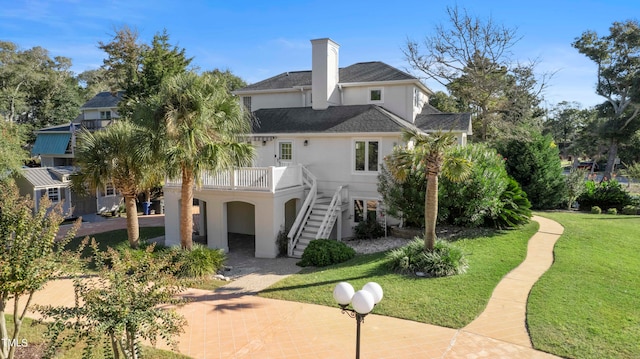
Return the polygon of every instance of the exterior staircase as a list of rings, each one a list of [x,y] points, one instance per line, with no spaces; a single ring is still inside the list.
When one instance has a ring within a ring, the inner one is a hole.
[[[334,226],[338,221],[338,239],[341,239],[341,215],[343,207],[342,199],[349,197],[342,192],[347,190],[347,185],[339,186],[332,197],[326,197],[317,191],[317,178],[302,165],[302,177],[304,184],[309,190],[309,191],[288,234],[289,241],[288,246],[288,256],[300,258],[305,249],[312,240],[329,237]]]
[[[293,249],[292,257],[300,258],[309,243],[316,238],[326,214],[329,209],[332,198],[321,195],[323,194],[318,193],[306,223],[303,224],[303,228],[298,240],[298,241]]]

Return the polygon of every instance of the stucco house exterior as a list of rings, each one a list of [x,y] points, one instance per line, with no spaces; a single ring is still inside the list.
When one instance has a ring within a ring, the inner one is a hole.
[[[310,240],[318,238],[344,238],[352,236],[354,225],[370,216],[378,217],[382,214],[377,189],[377,176],[384,156],[391,153],[394,146],[401,144],[402,129],[416,128],[425,132],[442,130],[455,132],[459,144],[465,144],[471,132],[470,114],[441,113],[427,103],[432,92],[414,76],[381,62],[365,62],[339,68],[339,45],[329,38],[312,40],[312,69],[308,71],[293,71],[284,73],[250,85],[234,92],[254,118],[253,132],[246,137],[255,146],[257,154],[252,167],[235,169],[229,172],[206,174],[202,179],[202,186],[194,190],[194,196],[200,205],[200,216],[196,225],[198,234],[206,239],[207,247],[229,250],[229,237],[237,234],[255,238],[255,257],[273,258],[278,255],[276,240],[280,232],[289,236],[289,255],[299,257]],[[165,240],[167,245],[179,245],[179,216],[180,182],[168,180],[164,188],[165,210]]]
[[[83,197],[77,195],[70,190],[69,176],[74,172],[73,164],[76,143],[75,132],[81,128],[93,131],[103,129],[119,118],[117,111],[117,106],[122,97],[124,92],[100,92],[84,104],[80,109],[81,114],[68,124],[45,128],[35,131],[36,140],[31,151],[31,156],[40,158],[41,167],[23,169],[23,173],[17,177],[17,183],[22,193],[31,195],[38,205],[39,199],[46,191],[50,198],[55,198],[56,187],[65,203],[67,217],[75,217],[91,213],[110,212],[118,208],[121,198],[115,191],[113,187],[109,185],[90,196]]]

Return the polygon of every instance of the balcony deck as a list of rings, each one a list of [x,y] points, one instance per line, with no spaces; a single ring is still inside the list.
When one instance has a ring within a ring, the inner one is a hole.
[[[253,191],[274,193],[279,190],[303,185],[302,173],[302,169],[300,165],[291,165],[293,166],[277,167],[273,166],[267,167],[242,167],[231,170],[212,173],[207,171],[202,174],[200,189],[223,190]],[[166,179],[165,187],[177,187],[181,186],[181,180]]]

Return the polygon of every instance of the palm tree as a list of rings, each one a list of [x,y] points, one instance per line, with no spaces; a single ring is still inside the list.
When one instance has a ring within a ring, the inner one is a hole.
[[[84,130],[78,135],[78,145],[76,149],[76,163],[79,167],[79,171],[75,179],[76,183],[87,183],[91,189],[97,190],[102,189],[109,183],[123,196],[127,217],[127,231],[129,243],[132,248],[137,248],[139,244],[139,228],[136,201],[138,193],[143,189],[149,166],[149,150],[144,148],[146,135],[144,129],[128,121],[119,121],[103,130],[95,132]]]
[[[194,71],[169,77],[162,85],[159,93],[146,108],[147,115],[138,116],[151,130],[154,136],[151,141],[155,152],[163,157],[167,175],[171,178],[181,178],[180,231],[181,247],[189,251],[192,246],[193,211],[192,206],[194,185],[200,185],[201,174],[206,170],[213,171],[229,170],[235,166],[249,165],[254,157],[255,150],[250,144],[240,141],[240,136],[250,133],[251,125],[248,115],[234,96],[229,93],[225,81],[217,75],[205,74],[199,76]]]
[[[467,159],[449,156],[445,153],[447,149],[457,142],[452,132],[442,133],[426,134],[415,130],[403,130],[403,140],[410,144],[407,150],[394,152],[391,162],[395,166],[389,166],[393,177],[400,181],[404,181],[411,170],[424,172],[427,182],[425,201],[425,251],[433,251],[436,239],[436,226],[438,211],[438,177],[443,174],[452,181],[462,181],[470,174],[471,164]]]

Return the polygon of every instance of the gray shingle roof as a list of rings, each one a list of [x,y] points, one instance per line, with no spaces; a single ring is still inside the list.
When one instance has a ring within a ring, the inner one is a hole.
[[[101,92],[85,103],[81,108],[110,108],[117,107],[118,102],[123,98],[124,92],[120,91],[116,93],[108,92]]]
[[[398,132],[403,128],[409,126],[405,121],[385,110],[375,105],[351,105],[347,106],[335,106],[329,107],[325,110],[315,110],[310,107],[262,109],[253,112],[256,120],[252,133],[257,134],[282,133],[329,133],[368,132]]]
[[[50,168],[46,167],[28,168],[24,168],[21,173],[23,177],[27,180],[36,188],[61,186],[67,184],[68,184],[60,180],[61,175],[73,173],[74,169],[71,167],[66,166],[64,167],[54,167]]]
[[[470,135],[472,133],[471,126],[471,113],[445,113],[441,112],[429,104],[425,104],[420,114],[416,115],[415,126],[424,131],[448,131],[465,132]]]
[[[382,62],[363,62],[354,64],[344,68],[339,68],[339,82],[344,84],[347,83],[370,82],[385,81],[410,80],[418,80],[415,77],[389,65]],[[312,71],[302,71],[286,72],[248,86],[238,90],[240,92],[245,91],[264,90],[292,88],[298,86],[311,86]]]

